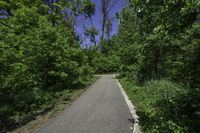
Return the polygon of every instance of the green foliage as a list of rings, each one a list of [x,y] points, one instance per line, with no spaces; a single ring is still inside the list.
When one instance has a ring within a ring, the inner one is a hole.
[[[189,84],[193,86],[199,87],[199,83],[200,79],[195,75],[199,75],[199,67],[198,63],[199,47],[198,45],[199,41],[196,37],[198,36],[199,32],[199,24],[194,23],[197,17],[199,8],[199,3],[196,1],[191,2],[187,1],[151,1],[135,1],[133,0],[128,8],[124,8],[121,14],[120,21],[120,26],[119,31],[118,38],[114,43],[120,47],[117,51],[121,53],[119,55],[121,59],[121,74],[130,78],[138,81],[138,83],[143,83],[148,80],[154,79],[158,79],[167,78],[180,82],[184,82]],[[176,10],[174,10],[177,5]]]
[[[86,14],[87,17],[92,17],[90,16],[94,15],[95,9],[95,4],[90,1],[92,0],[84,0],[83,3],[82,11]]]
[[[93,62],[92,60],[94,67],[94,68],[96,71],[96,73],[109,73],[116,72],[118,70],[118,66],[119,58],[116,56],[107,56],[99,54],[98,56],[94,57]]]
[[[52,22],[48,14],[44,15],[43,12],[41,13],[39,8],[34,5],[24,7],[22,2],[18,9],[16,9],[12,16],[3,21],[9,26],[1,25],[0,30],[0,78],[0,95],[1,99],[0,104],[0,132],[6,132],[8,128],[10,130],[16,126],[17,122],[16,117],[25,115],[36,110],[41,109],[50,104],[53,104],[53,99],[58,97],[53,93],[58,93],[68,89],[77,89],[85,85],[90,81],[93,74],[93,70],[88,63],[88,57],[82,50],[75,36],[73,29],[68,22],[63,18],[56,21],[58,23],[52,23]]]
[[[185,0],[178,1],[170,0],[166,1],[154,0],[139,1],[141,0],[130,0],[130,6],[123,9],[121,13],[118,17],[120,22],[118,35],[114,42],[119,49],[115,49],[120,59],[120,75],[127,78],[130,83],[128,83],[128,92],[134,103],[138,106],[139,114],[141,118],[143,128],[147,132],[199,132],[199,122],[200,118],[197,112],[199,112],[199,103],[196,102],[200,95],[199,91],[200,85],[199,86],[200,80],[200,54],[199,43],[200,27],[199,22],[197,22],[199,14],[200,4],[198,0],[191,1]],[[133,83],[141,86],[133,86]],[[189,86],[182,89],[182,86]],[[164,82],[162,79],[168,80]],[[181,86],[176,84],[183,84]]]
[[[85,32],[85,35],[90,37],[90,42],[94,44],[95,46],[96,44],[96,35],[100,34],[99,33],[97,29],[93,26],[89,27],[88,27]]]
[[[191,91],[188,87],[184,87],[166,80],[160,80],[150,81],[146,83],[146,84],[142,86],[138,86],[131,82],[125,79],[121,79],[122,84],[128,94],[130,99],[136,107],[137,113],[140,117],[140,123],[144,132],[156,132],[154,133],[165,132],[179,133],[186,132],[199,132],[199,116],[198,112],[200,111],[199,104],[193,101],[194,99],[197,100],[198,96],[191,100],[191,96],[197,95],[194,93],[200,93],[197,91]]]
[[[199,78],[200,72],[200,46],[199,44],[200,40],[198,36],[200,35],[200,25],[198,24],[194,24],[190,29],[186,30],[185,34],[181,33],[180,36],[181,36],[179,42],[180,40],[181,48],[180,46],[181,51],[178,55],[180,59],[180,62],[184,65],[182,65],[181,69],[177,75],[182,78],[182,81],[185,82],[189,83],[192,87],[200,87],[200,76]],[[180,82],[180,79],[176,79],[179,80]]]
[[[99,73],[120,72],[121,77],[126,77],[128,81],[123,80],[124,85],[131,98],[138,107],[138,112],[141,118],[143,129],[148,132],[199,132],[199,109],[200,65],[200,25],[195,21],[199,19],[200,1],[196,0],[191,1],[187,0],[170,0],[166,1],[154,0],[130,0],[130,6],[123,9],[120,15],[118,15],[120,25],[118,34],[109,39],[112,25],[112,19],[105,22],[108,40],[101,40],[98,47],[95,36],[99,34],[94,26],[91,17],[95,11],[95,4],[88,0],[73,0],[67,1],[63,0],[47,2],[46,0],[22,0],[6,1],[0,0],[0,15],[5,16],[0,21],[0,95],[1,99],[0,104],[0,132],[6,132],[8,128],[13,128],[19,116],[24,115],[30,112],[43,108],[64,93],[68,93],[70,88],[76,89],[86,85],[94,73]],[[94,46],[87,49],[83,49],[78,42],[75,31],[77,18],[82,15],[90,19],[92,27],[87,28],[85,34],[89,36]],[[130,82],[142,86],[133,86]]]
[[[86,53],[88,57],[88,62],[90,67],[91,66],[95,73],[99,73],[97,74],[104,73],[110,73],[117,72],[119,68],[119,57],[115,54],[106,54],[99,52],[97,47],[92,47],[88,49],[85,49],[85,53]]]

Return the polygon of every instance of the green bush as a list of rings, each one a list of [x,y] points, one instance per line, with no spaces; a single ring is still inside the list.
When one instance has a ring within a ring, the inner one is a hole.
[[[82,50],[79,43],[76,39],[74,31],[67,21],[63,20],[58,20],[59,25],[53,25],[49,18],[48,14],[40,14],[40,9],[34,6],[30,7],[21,5],[20,8],[16,9],[12,16],[4,20],[12,27],[1,26],[0,29],[2,34],[0,34],[0,98],[1,96],[0,105],[0,132],[6,132],[7,128],[11,129],[16,126],[17,122],[16,118],[21,115],[22,116],[39,109],[45,108],[45,105],[51,104],[55,98],[54,93],[61,92],[67,89],[77,89],[87,84],[92,79],[93,71],[87,62],[87,56]]]
[[[119,69],[120,63],[119,65],[120,60],[118,55],[114,53],[113,54],[109,54],[103,53],[98,51],[98,48],[94,47],[90,47],[92,48],[84,49],[84,51],[88,58],[87,59],[88,65],[92,67],[90,68],[93,69],[95,73],[110,73],[117,72]]]
[[[188,87],[184,87],[166,80],[160,80],[150,81],[146,83],[142,86],[138,86],[131,82],[126,80],[127,79],[122,79],[121,82],[128,94],[130,99],[136,107],[137,113],[140,117],[140,123],[144,132],[171,132],[175,133],[180,132],[180,133],[185,132],[199,132],[200,130],[198,125],[200,124],[198,111],[200,111],[199,105],[194,99],[200,98],[195,94],[200,92],[198,91],[191,91]],[[193,96],[192,100],[190,96]]]

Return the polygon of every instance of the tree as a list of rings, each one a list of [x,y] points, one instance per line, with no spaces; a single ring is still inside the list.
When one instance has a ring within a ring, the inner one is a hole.
[[[136,51],[140,51],[137,55],[142,57],[139,64],[135,64],[138,66],[136,72],[138,76],[144,81],[152,78],[156,79],[157,78],[161,78],[169,75],[169,66],[165,64],[168,57],[171,53],[177,53],[180,47],[179,45],[175,46],[171,43],[176,40],[178,33],[183,32],[188,28],[195,22],[198,12],[198,5],[197,1],[190,2],[188,1],[150,1],[138,1],[134,0],[130,2],[130,6],[124,9],[121,15],[121,21],[119,31],[119,36],[121,43],[125,49],[131,45],[135,45]],[[133,64],[135,63],[130,63],[130,65]]]
[[[74,32],[75,32],[76,27],[77,23],[77,19],[79,15],[82,15],[82,5],[81,0],[69,0],[71,1],[67,1],[67,9],[65,10],[65,14],[64,14],[66,19],[69,20],[70,23],[73,28]]]
[[[111,18],[112,19],[108,18],[107,20],[106,23],[106,33],[107,39],[110,39],[112,30],[114,29],[112,29],[113,27],[113,22],[115,21],[115,17]]]
[[[95,4],[90,1],[92,0],[85,0],[84,2],[83,0],[83,5],[82,10],[86,17],[86,19],[89,18],[92,26],[94,26],[93,23],[92,19],[92,15],[94,15],[95,11]]]
[[[32,1],[18,1],[17,8],[13,10],[11,15],[1,21],[9,26],[1,25],[0,23],[0,98],[1,96],[0,105],[0,132],[7,132],[18,126],[30,112],[37,111],[50,105],[53,106],[53,99],[57,98],[62,95],[63,91],[68,92],[69,89],[77,88],[81,86],[85,86],[93,74],[93,70],[87,61],[88,57],[82,50],[81,46],[78,42],[72,26],[69,20],[65,19],[60,12],[54,12],[58,16],[53,26],[52,20],[48,11],[49,11],[45,3],[38,2],[39,6]],[[40,7],[45,7],[47,14],[42,12]],[[57,7],[63,3],[53,3]],[[61,9],[66,9],[63,7],[58,7]]]
[[[120,76],[124,78],[125,84],[127,81],[126,87],[130,85],[129,93],[134,94],[138,92],[134,97],[138,97],[138,105],[144,105],[140,102],[146,103],[139,112],[143,112],[140,117],[144,123],[142,123],[144,132],[200,132],[199,123],[199,103],[195,102],[200,98],[200,91],[199,87],[200,79],[199,77],[200,73],[200,52],[199,45],[200,41],[199,39],[200,27],[198,21],[200,5],[198,0],[191,1],[185,0],[181,0],[177,1],[173,0],[130,0],[130,6],[124,8],[118,17],[120,19],[119,32],[117,35],[117,39],[114,44],[118,45],[119,49],[115,51],[119,53],[120,61]],[[155,90],[154,97],[149,95],[150,89]],[[171,82],[177,84],[182,88],[180,90],[172,85]],[[150,118],[154,119],[156,122],[150,124],[147,122]],[[166,94],[167,88],[171,89]],[[145,108],[150,105],[153,108]],[[161,81],[167,80],[166,84]],[[146,100],[142,99],[144,97],[148,98]],[[153,97],[156,99],[152,99],[148,97]],[[170,87],[166,87],[169,83]],[[166,99],[162,97],[166,95]],[[172,113],[167,113],[173,110]],[[152,85],[152,79],[154,83]],[[154,110],[153,112],[148,110]]]
[[[96,42],[96,35],[98,35],[98,33],[97,29],[93,26],[92,26],[88,28],[87,28],[85,32],[86,35],[89,36],[90,36],[90,40],[94,45],[98,44]]]
[[[106,24],[109,17],[109,14],[111,10],[115,5],[116,4],[116,0],[101,0],[101,4],[102,4],[101,8],[102,18],[102,25],[101,34],[101,38],[100,36],[101,41],[104,39],[105,35]]]

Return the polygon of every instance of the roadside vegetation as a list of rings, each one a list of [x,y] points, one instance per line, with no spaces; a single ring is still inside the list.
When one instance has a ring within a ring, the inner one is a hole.
[[[152,133],[150,132],[161,133],[196,133],[200,132],[200,61],[200,29],[199,16],[200,4],[198,0],[194,1],[189,1],[185,0],[177,1],[172,0],[166,1],[153,0],[143,1],[131,0],[128,7],[125,7],[119,17],[120,21],[120,25],[119,32],[117,36],[117,40],[115,44],[119,45],[118,54],[120,58],[120,81],[127,92],[131,100],[136,107],[137,112],[140,117],[140,122],[143,132]]]
[[[49,110],[52,108],[57,100],[64,95],[68,95],[66,100],[70,100],[71,95],[73,95],[78,91],[75,91],[87,85],[93,78],[94,70],[88,65],[88,57],[82,49],[74,31],[74,21],[65,18],[70,16],[66,13],[61,13],[65,5],[72,13],[74,7],[76,3],[72,3],[65,1],[61,1],[56,3],[52,3],[45,1],[29,1],[25,0],[19,1],[2,1],[0,1],[0,5],[3,10],[1,10],[1,16],[2,14],[0,29],[0,132],[6,132],[26,123],[32,119],[31,115],[36,115]],[[81,8],[80,15],[85,14]],[[88,6],[91,6],[89,2]]]
[[[139,123],[142,128],[143,132],[153,133],[168,132],[176,133],[199,132],[199,110],[198,106],[199,102],[199,98],[198,91],[193,91],[188,87],[184,86],[165,80],[155,80],[147,82],[143,86],[139,86],[130,81],[125,78],[119,80],[126,91],[132,103],[136,106],[137,114],[140,118],[139,119],[140,123]]]
[[[19,126],[26,124],[30,119],[25,115],[37,112],[45,112],[52,108],[57,100],[65,96],[67,101],[81,88],[83,88],[92,81],[94,74],[105,73],[119,73],[121,82],[132,101],[136,106],[143,132],[168,133],[181,133],[183,132],[200,133],[200,23],[200,4],[199,0],[170,0],[166,1],[156,0],[130,0],[127,2],[124,0],[123,9],[114,16],[111,12],[116,2],[113,0],[102,0],[101,8],[102,26],[100,30],[95,27],[92,17],[95,13],[96,5],[89,0],[36,0],[32,1],[28,0],[0,0],[0,132],[6,132]],[[112,35],[113,22],[118,20],[119,26],[118,34]],[[80,18],[85,28],[80,35],[76,29]],[[100,40],[96,39],[98,35]]]

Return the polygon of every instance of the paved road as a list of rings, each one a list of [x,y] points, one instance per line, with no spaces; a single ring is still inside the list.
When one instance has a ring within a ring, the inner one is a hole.
[[[130,129],[131,125],[128,121],[129,118],[131,118],[131,114],[118,86],[115,79],[113,75],[105,75],[100,78],[70,107],[63,112],[60,116],[46,124],[45,126],[36,131],[36,133],[131,133]]]

